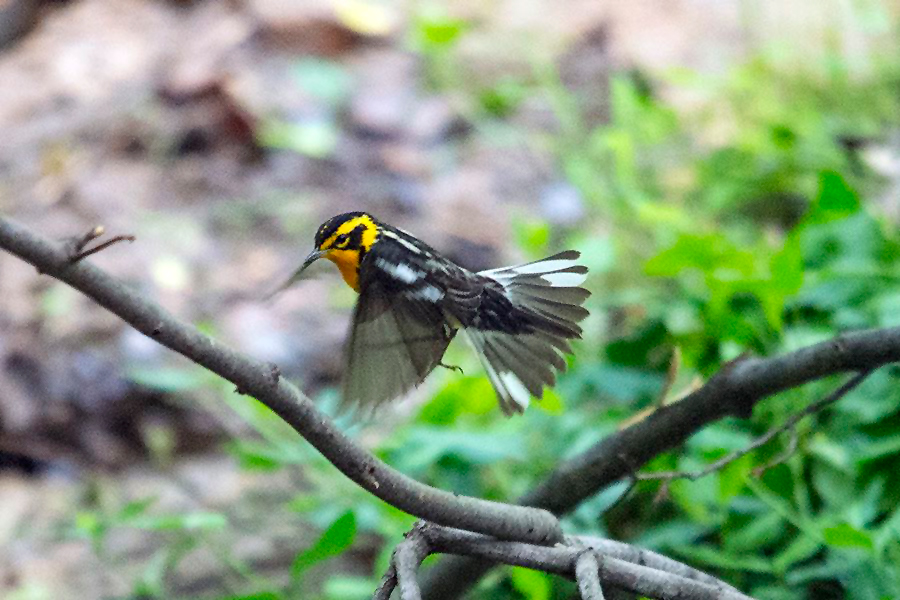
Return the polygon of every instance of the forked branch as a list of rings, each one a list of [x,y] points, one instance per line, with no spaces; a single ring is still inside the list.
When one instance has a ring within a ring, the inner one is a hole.
[[[435,553],[452,554],[483,558],[495,563],[525,567],[559,575],[577,581],[583,600],[603,600],[602,586],[610,586],[643,596],[667,600],[689,598],[697,600],[750,600],[750,598],[726,583],[678,562],[619,542],[570,536],[562,543],[552,547],[516,542],[501,541],[480,534],[419,522],[396,548],[391,565],[374,597],[375,600],[387,600],[395,589],[399,590],[401,600],[419,600],[421,596],[415,573],[426,556]]]

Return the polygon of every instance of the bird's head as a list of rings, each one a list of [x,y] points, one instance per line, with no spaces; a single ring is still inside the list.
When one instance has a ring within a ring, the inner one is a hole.
[[[315,248],[310,257],[314,260],[320,257],[328,258],[333,254],[343,252],[367,252],[376,239],[378,231],[377,221],[369,214],[362,212],[351,212],[335,216],[327,220],[318,229],[314,240]]]
[[[305,269],[320,258],[326,258],[337,265],[346,283],[358,292],[358,272],[361,261],[377,240],[379,235],[379,224],[375,218],[364,212],[351,212],[334,216],[323,223],[316,232],[313,251],[308,255],[301,266],[283,287],[287,287],[297,280]]]

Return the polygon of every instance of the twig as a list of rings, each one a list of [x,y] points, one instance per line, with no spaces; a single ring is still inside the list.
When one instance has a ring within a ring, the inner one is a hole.
[[[89,231],[81,236],[72,239],[72,255],[76,254],[82,250],[88,243],[101,236],[105,233],[105,227],[102,225],[97,225]]]
[[[604,597],[599,577],[599,563],[592,550],[585,550],[577,558],[575,564],[575,575],[581,596],[583,600],[604,600]]]
[[[795,426],[789,430],[790,436],[787,447],[783,452],[777,455],[765,464],[753,469],[752,473],[754,477],[759,478],[763,476],[768,470],[788,460],[796,451],[799,445],[799,434]]]
[[[545,510],[509,505],[453,494],[422,484],[393,469],[356,444],[294,386],[282,378],[273,378],[271,366],[249,358],[179,321],[166,311],[89,262],[72,262],[66,249],[0,216],[0,247],[87,295],[155,341],[179,353],[233,383],[237,388],[259,400],[277,414],[349,478],[374,495],[405,512],[433,522],[480,532],[502,539],[521,540],[542,544],[551,544],[563,539],[558,519]]]
[[[134,242],[136,238],[132,235],[118,235],[90,249],[81,252],[70,259],[73,263],[80,261],[89,256],[99,252],[109,247],[110,246],[123,241]]]
[[[390,600],[391,595],[397,585],[397,571],[393,559],[387,570],[373,596],[372,600]]]
[[[747,447],[730,453],[697,471],[671,471],[644,473],[637,473],[636,478],[643,481],[652,480],[659,480],[670,481],[676,479],[684,479],[695,480],[720,470],[729,464],[745,456],[766,444],[778,435],[788,430],[794,431],[794,427],[803,418],[819,411],[838,400],[860,384],[872,371],[867,370],[857,374],[827,396],[809,405],[802,410],[792,415],[782,424],[771,429],[761,436],[752,441]],[[788,458],[791,453],[787,453]]]
[[[97,253],[115,244],[123,241],[134,242],[136,238],[132,235],[118,235],[90,249],[85,250],[85,247],[92,241],[102,236],[105,232],[105,228],[101,225],[98,225],[90,231],[74,241],[69,260],[74,264],[93,254]]]

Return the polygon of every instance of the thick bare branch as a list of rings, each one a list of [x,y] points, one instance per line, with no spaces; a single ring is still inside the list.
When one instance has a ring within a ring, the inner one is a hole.
[[[676,403],[662,407],[643,420],[602,440],[583,454],[568,461],[556,469],[534,490],[521,499],[522,504],[545,508],[559,515],[564,514],[578,505],[585,499],[632,472],[660,453],[681,445],[687,438],[707,424],[727,416],[748,417],[756,403],[771,395],[827,376],[854,371],[868,371],[900,359],[900,327],[849,333],[831,340],[786,355],[766,359],[748,358],[721,371],[703,387]]]
[[[681,478],[695,480],[720,470],[729,464],[743,457],[766,444],[780,434],[788,430],[792,430],[801,419],[817,412],[834,403],[860,384],[872,371],[864,371],[854,376],[837,389],[827,396],[811,404],[802,410],[792,415],[783,423],[755,439],[746,447],[730,453],[700,469],[695,471],[670,471],[643,473],[635,475],[638,480],[661,480],[668,481]]]
[[[0,216],[0,248],[35,266],[39,272],[53,276],[85,294],[147,336],[235,384],[237,389],[258,399],[283,419],[349,478],[374,495],[404,511],[436,523],[485,533],[501,539],[553,543],[563,538],[557,519],[545,510],[513,506],[448,493],[417,482],[386,465],[357,445],[294,386],[273,374],[272,366],[250,359],[178,320],[160,307],[87,261],[72,262],[70,253],[62,246],[42,237]]]

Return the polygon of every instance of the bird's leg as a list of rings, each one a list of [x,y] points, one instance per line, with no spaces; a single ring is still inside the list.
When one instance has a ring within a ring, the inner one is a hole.
[[[458,371],[459,373],[464,375],[464,372],[462,368],[456,365],[450,365],[446,364],[441,361],[441,362],[438,363],[438,366],[448,369],[452,371]]]

